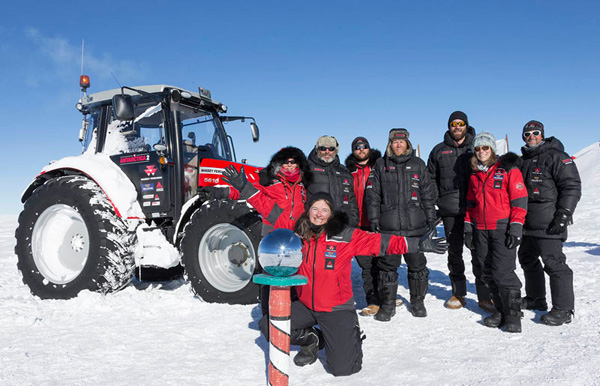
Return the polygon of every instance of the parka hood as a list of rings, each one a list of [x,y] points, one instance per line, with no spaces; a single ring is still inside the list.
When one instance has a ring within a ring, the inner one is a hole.
[[[357,161],[353,154],[354,153],[350,153],[345,160],[345,165],[350,172],[354,172],[357,168]],[[378,159],[381,158],[381,153],[379,150],[375,149],[370,149],[369,158],[367,164],[369,167],[373,167]]]
[[[308,164],[307,158],[300,149],[292,146],[288,146],[281,149],[273,155],[268,165],[259,172],[259,181],[262,186],[268,186],[272,185],[274,180],[279,179],[278,173],[284,162],[290,158],[294,159],[298,162],[298,166],[302,176],[302,182],[306,187],[312,180],[312,172]]]

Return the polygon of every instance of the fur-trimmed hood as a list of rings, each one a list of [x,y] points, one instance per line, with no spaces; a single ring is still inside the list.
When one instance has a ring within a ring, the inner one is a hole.
[[[382,156],[380,151],[376,149],[371,148],[370,150],[369,157],[367,165],[372,168],[375,164],[378,159]],[[356,159],[352,153],[350,153],[345,160],[345,165],[351,173],[357,170],[357,163]]]
[[[501,168],[507,171],[508,171],[515,168],[519,168],[522,166],[523,162],[522,158],[520,156],[513,152],[508,152],[500,157],[499,160],[499,168]]]
[[[312,181],[312,173],[305,155],[300,149],[292,146],[288,146],[281,149],[273,155],[268,165],[259,172],[259,181],[262,186],[268,186],[272,185],[274,180],[280,179],[278,173],[284,162],[290,158],[294,159],[298,162],[298,166],[302,176],[302,181],[305,186],[308,186]]]
[[[349,226],[349,217],[345,212],[339,211],[334,211],[332,216],[325,225],[324,229],[328,237],[339,235],[345,228]],[[314,235],[310,227],[310,221],[308,217],[308,213],[305,211],[295,224],[294,231],[297,234],[303,239],[308,239]]]

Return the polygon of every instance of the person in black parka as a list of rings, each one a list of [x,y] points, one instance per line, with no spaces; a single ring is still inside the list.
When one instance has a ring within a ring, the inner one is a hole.
[[[416,156],[409,139],[409,132],[405,129],[391,129],[388,144],[384,157],[378,160],[372,170],[366,190],[367,212],[372,231],[403,236],[421,236],[434,229],[436,224],[435,193],[425,163]],[[401,263],[402,255],[385,255],[376,260],[379,271],[379,281],[378,286],[382,305],[374,318],[380,321],[388,321],[395,315],[398,274],[397,269]],[[411,309],[411,313],[416,317],[425,317],[427,313],[424,304],[424,298],[427,292],[429,271],[426,266],[426,256],[422,253],[405,253],[404,257],[407,264]]]
[[[325,192],[330,194],[333,199],[334,210],[339,210],[347,214],[349,218],[349,225],[354,227],[359,225],[359,213],[358,206],[353,187],[353,178],[350,172],[341,163],[338,155],[339,151],[339,144],[335,137],[324,135],[318,139],[314,149],[309,153],[308,160],[309,166],[313,177],[312,182],[307,186],[308,193],[308,197],[318,192]]]
[[[464,219],[466,208],[466,193],[471,172],[470,161],[473,155],[472,142],[475,136],[475,129],[469,125],[467,114],[461,111],[455,111],[448,118],[448,129],[444,135],[444,140],[433,148],[429,156],[427,166],[436,191],[437,203],[449,244],[448,259],[449,276],[452,288],[452,296],[446,303],[446,307],[450,309],[458,309],[464,306],[467,286],[463,256],[464,230]],[[494,308],[490,300],[490,294],[482,279],[482,269],[474,251],[471,251],[471,261],[474,275],[479,306],[489,312],[493,312]]]
[[[562,143],[555,137],[544,138],[544,125],[538,121],[530,121],[523,127],[523,138],[526,144],[522,149],[523,164],[521,168],[528,194],[528,211],[524,226],[523,240],[518,253],[519,261],[524,271],[526,296],[522,300],[524,309],[547,310],[544,270],[549,275],[552,304],[552,310],[540,318],[541,322],[548,325],[560,325],[570,322],[574,309],[573,272],[567,264],[565,255],[562,250],[563,243],[567,238],[567,226],[572,223],[572,217],[581,195],[581,180],[576,166],[571,157],[565,152]],[[544,266],[540,262],[540,256]]]

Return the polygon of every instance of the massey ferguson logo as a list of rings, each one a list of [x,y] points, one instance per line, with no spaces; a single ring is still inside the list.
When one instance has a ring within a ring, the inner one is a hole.
[[[148,176],[154,176],[157,170],[156,166],[154,165],[148,165],[144,170],[144,171],[147,175]]]

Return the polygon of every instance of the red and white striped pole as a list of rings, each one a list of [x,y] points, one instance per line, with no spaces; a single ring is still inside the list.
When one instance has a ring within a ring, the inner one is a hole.
[[[269,312],[269,337],[270,342],[269,349],[268,384],[272,386],[288,386],[289,382],[290,354],[291,310],[291,305],[290,290],[291,286],[303,285],[307,284],[307,278],[301,275],[297,275],[286,277],[279,277],[262,274],[258,274],[253,277],[254,283],[270,286]]]
[[[269,332],[270,338],[268,375],[269,385],[274,386],[287,386],[289,381],[290,332],[291,320],[290,316],[291,312],[290,290],[290,286],[270,286],[269,314]]]

